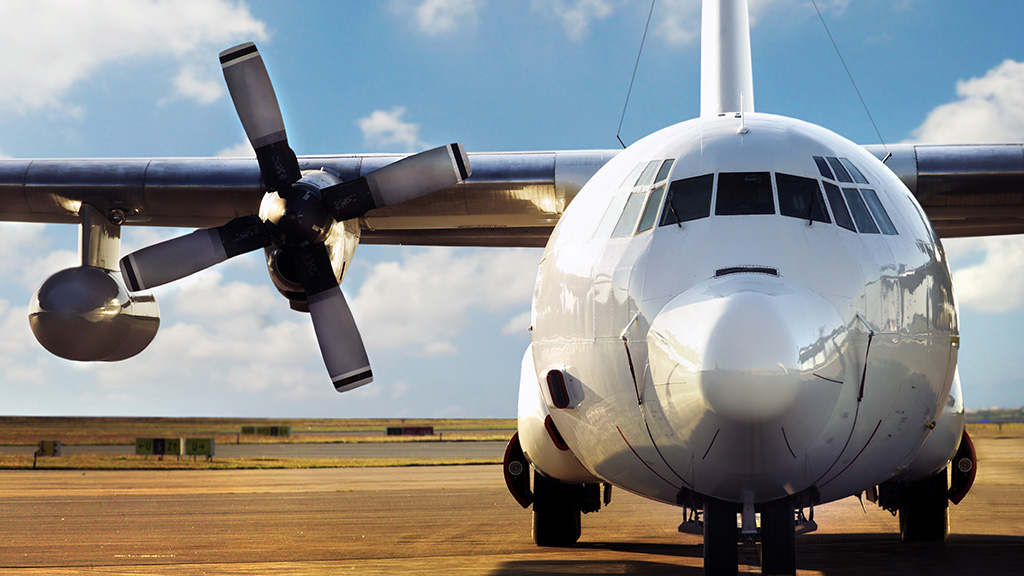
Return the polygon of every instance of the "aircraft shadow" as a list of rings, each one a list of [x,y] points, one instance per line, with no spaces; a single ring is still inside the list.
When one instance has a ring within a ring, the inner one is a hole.
[[[931,575],[952,574],[1020,574],[1024,563],[1024,537],[991,535],[964,535],[952,534],[944,544],[902,543],[898,535],[890,533],[807,535],[797,539],[797,564],[800,569],[818,570],[827,576],[875,574],[927,574]]]
[[[509,561],[495,571],[490,576],[541,575],[570,574],[576,576],[602,576],[610,574],[639,575],[703,575],[703,569],[699,567],[688,567],[647,561],[613,560],[591,561],[583,559],[577,561],[571,560],[546,561],[540,560]]]
[[[802,535],[797,540],[797,571],[818,571],[827,576],[862,576],[866,574],[914,574],[943,575],[984,574],[989,575],[1020,574],[1024,563],[1024,537],[983,535],[951,535],[945,544],[906,544],[900,541],[899,536],[889,533]],[[704,574],[700,566],[692,567],[650,560],[588,560],[587,551],[608,550],[631,554],[646,554],[655,557],[687,557],[699,560],[703,553],[702,545],[623,543],[579,543],[574,549],[580,552],[577,560],[510,560],[492,572],[490,576],[507,576],[523,574],[572,574],[576,576],[594,576],[608,574],[628,574],[672,575]],[[759,566],[758,552],[755,547],[742,547],[739,556],[741,566]]]
[[[641,575],[670,575],[703,574],[702,568],[681,566],[652,560],[625,559],[621,560],[590,560],[586,557],[590,551],[611,551],[634,555],[639,554],[666,557],[687,557],[699,559],[703,556],[702,545],[667,544],[615,542],[585,542],[574,545],[573,550],[578,551],[578,560],[515,560],[504,563],[500,568],[490,574],[493,576],[506,576],[525,574],[572,574],[576,576],[592,576],[612,574]]]

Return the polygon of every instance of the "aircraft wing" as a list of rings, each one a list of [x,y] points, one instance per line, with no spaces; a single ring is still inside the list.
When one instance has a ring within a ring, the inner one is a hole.
[[[194,227],[216,227],[234,218],[256,213],[266,190],[255,158],[199,158],[191,159],[140,159],[0,160],[0,221],[79,223],[79,208],[84,202],[131,225]],[[473,175],[462,183],[418,199],[371,211],[359,219],[362,244],[389,244],[476,246],[544,246],[557,220],[581,187],[616,151],[580,151],[485,153],[469,154]],[[299,156],[300,169],[329,169],[348,182],[401,158],[405,155]]]
[[[123,214],[127,225],[216,227],[233,218],[256,213],[265,190],[255,158],[196,158],[192,159],[100,159],[40,160],[0,159],[0,220],[78,224],[80,204],[89,203],[105,214]],[[360,219],[361,244],[542,247],[563,211],[586,181],[618,151],[610,150],[569,151],[470,153],[472,176],[462,183],[421,198],[390,207],[373,210]],[[1024,144],[981,145],[941,145],[901,144],[865,147],[880,159],[891,153],[886,163],[917,197],[939,234],[946,238],[1024,233]],[[378,154],[299,157],[301,169],[328,168],[345,180],[352,180],[405,156]]]
[[[901,144],[887,146],[891,157],[885,162],[901,179],[916,196],[939,235],[945,238],[1015,234],[1024,233],[1024,144],[972,145],[945,145]],[[881,146],[866,146],[868,150],[881,160],[888,152]]]

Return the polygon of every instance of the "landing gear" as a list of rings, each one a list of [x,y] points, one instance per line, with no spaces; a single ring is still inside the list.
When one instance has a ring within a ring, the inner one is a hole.
[[[705,497],[703,516],[704,546],[704,572],[706,576],[735,575],[738,571],[738,544],[737,513],[739,509],[737,504]]]
[[[898,511],[901,537],[906,542],[943,542],[949,531],[947,470],[944,469],[931,477],[908,484],[904,489]]]
[[[533,534],[535,542],[538,546],[569,547],[576,543],[581,534],[581,500],[583,485],[559,483],[535,472],[533,492]]]
[[[762,546],[761,550],[762,574],[782,574],[791,575],[795,574],[795,531],[796,527],[794,507],[792,498],[786,498],[765,504],[760,507]]]

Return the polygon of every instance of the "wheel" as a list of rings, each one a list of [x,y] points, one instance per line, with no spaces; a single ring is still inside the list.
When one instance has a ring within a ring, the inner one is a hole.
[[[534,472],[533,533],[535,543],[539,546],[568,547],[574,545],[581,535],[581,518],[580,499],[583,485],[561,483]]]
[[[933,476],[909,484],[904,491],[903,501],[899,508],[899,523],[901,536],[904,542],[943,542],[949,532],[948,505],[948,492],[947,469],[943,470]]]
[[[707,498],[704,503],[703,525],[704,531],[704,572],[706,576],[735,575],[738,571],[738,541],[737,520],[736,515],[739,508],[736,504],[715,499]]]
[[[794,508],[791,497],[761,505],[762,569],[762,574],[782,574],[791,575],[795,574],[795,521]]]

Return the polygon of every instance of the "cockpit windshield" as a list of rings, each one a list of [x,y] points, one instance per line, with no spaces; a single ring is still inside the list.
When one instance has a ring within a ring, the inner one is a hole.
[[[770,172],[751,172],[733,173],[723,172],[718,175],[718,193],[715,211],[715,215],[741,215],[774,214],[775,212]]]
[[[660,225],[676,224],[710,216],[714,177],[711,173],[701,176],[673,181],[669,189],[669,199],[663,212]]]
[[[766,215],[777,214],[814,223],[835,224],[854,233],[894,235],[899,234],[883,206],[883,200],[875,190],[862,186],[869,181],[853,162],[846,158],[827,156],[813,156],[812,161],[822,178],[767,172],[733,172],[711,173],[667,182],[674,163],[673,159],[642,162],[635,166],[621,186],[623,193],[614,197],[594,237],[626,238],[652,229],[656,223],[660,226],[677,225],[711,216],[714,204],[714,216]]]
[[[815,179],[777,173],[776,178],[779,199],[780,211],[783,216],[788,216],[811,221],[830,223],[831,221],[826,211],[819,182]]]

